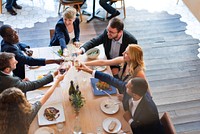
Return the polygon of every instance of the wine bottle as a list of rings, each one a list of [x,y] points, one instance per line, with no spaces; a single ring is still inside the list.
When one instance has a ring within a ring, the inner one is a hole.
[[[69,96],[70,95],[75,94],[76,91],[74,86],[74,82],[72,81],[70,81]]]

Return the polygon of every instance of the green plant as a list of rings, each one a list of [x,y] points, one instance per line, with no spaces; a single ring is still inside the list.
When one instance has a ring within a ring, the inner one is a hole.
[[[71,104],[74,108],[75,112],[79,112],[80,108],[83,107],[84,103],[85,103],[85,99],[82,95],[80,91],[79,91],[75,92],[75,93],[70,95],[70,100]]]
[[[57,51],[60,56],[62,56],[63,53],[61,49],[60,49]]]

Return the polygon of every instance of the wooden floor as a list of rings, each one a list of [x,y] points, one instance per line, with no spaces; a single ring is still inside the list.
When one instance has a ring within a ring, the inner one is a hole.
[[[130,7],[127,10],[127,17],[124,21],[126,29],[132,33],[137,38],[139,43],[143,49],[146,66],[146,72],[153,94],[153,98],[158,108],[161,115],[165,110],[169,112],[178,134],[200,134],[200,66],[200,61],[197,56],[197,52],[199,40],[192,38],[192,36],[185,34],[186,24],[180,21],[180,15],[170,15],[166,12],[158,13],[149,13],[144,10],[138,11]],[[47,22],[43,23],[37,23],[34,28],[26,28],[18,30],[21,41],[26,43],[33,47],[49,46],[49,29],[54,28],[55,25],[58,18],[49,18]],[[95,19],[89,23],[86,23],[87,16],[84,16],[84,21],[80,24],[81,28],[81,34],[80,38],[81,42],[85,42],[99,34],[106,28],[108,21],[102,21]]]

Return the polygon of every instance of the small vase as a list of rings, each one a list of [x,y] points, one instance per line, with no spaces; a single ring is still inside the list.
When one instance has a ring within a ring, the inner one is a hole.
[[[76,113],[75,122],[74,120],[74,125],[73,134],[81,134],[82,132],[81,131],[81,127],[80,122],[79,115],[80,114]]]

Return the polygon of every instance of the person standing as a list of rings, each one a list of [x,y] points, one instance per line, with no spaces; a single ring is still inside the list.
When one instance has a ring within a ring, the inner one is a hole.
[[[22,9],[22,6],[18,5],[16,2],[16,0],[6,0],[6,6],[5,7],[10,14],[13,15],[17,15],[17,14],[13,8],[14,7],[16,9]]]
[[[55,63],[59,64],[64,61],[62,60],[64,59],[47,59],[49,60],[42,58],[32,58],[31,56],[33,52],[33,51],[30,50],[30,46],[27,45],[20,42],[19,41],[19,37],[16,31],[9,25],[4,25],[0,27],[0,35],[1,35],[3,39],[1,43],[1,51],[4,52],[8,52],[13,53],[15,54],[15,58],[18,62],[17,66],[15,70],[13,70],[14,75],[19,77],[22,79],[26,78],[25,77],[25,65],[34,66],[44,66],[47,64],[51,64]],[[22,52],[24,52],[28,55],[26,55]]]
[[[137,41],[135,37],[130,33],[126,30],[124,28],[124,24],[122,20],[118,18],[114,18],[110,20],[107,27],[104,31],[103,33],[87,42],[82,45],[77,53],[78,54],[82,54],[86,52],[88,50],[92,48],[100,45],[103,44],[104,49],[107,59],[112,59],[122,55],[122,54],[126,49],[129,44],[137,44]],[[119,71],[119,66],[117,65],[115,66],[111,66],[111,68],[113,75],[117,75]]]

